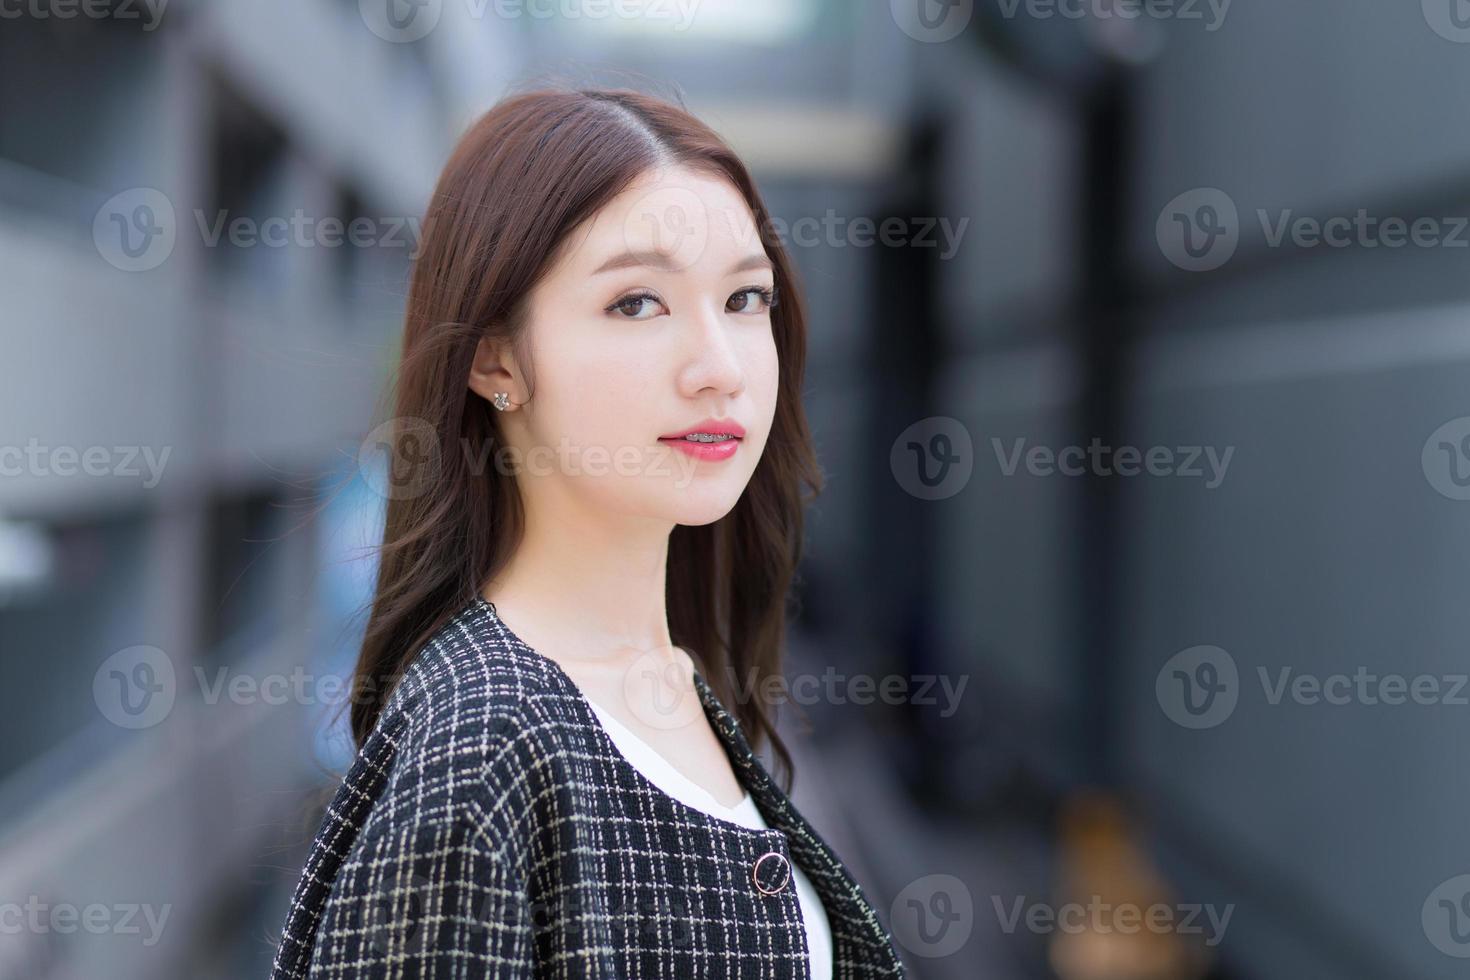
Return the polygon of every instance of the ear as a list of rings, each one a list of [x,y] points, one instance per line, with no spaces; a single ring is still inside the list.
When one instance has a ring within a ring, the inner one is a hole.
[[[492,401],[497,392],[507,392],[512,406],[518,406],[526,400],[519,372],[509,355],[508,348],[502,341],[487,336],[480,339],[477,345],[468,379],[468,387],[488,402]]]

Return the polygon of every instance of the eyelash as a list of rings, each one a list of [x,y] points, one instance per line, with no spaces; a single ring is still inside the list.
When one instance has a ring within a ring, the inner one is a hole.
[[[760,312],[768,312],[776,306],[778,301],[778,294],[775,287],[768,288],[757,285],[752,285],[736,290],[731,297],[751,293],[755,293],[761,297],[766,308]],[[661,302],[656,294],[648,290],[636,290],[618,298],[605,308],[605,312],[610,313],[617,312],[622,306],[636,300],[650,300]],[[628,316],[624,319],[634,319]]]
[[[756,285],[745,288],[737,291],[736,295],[747,293],[755,293],[761,297],[765,305],[767,311],[774,308],[777,304],[777,291],[774,286],[769,288]]]

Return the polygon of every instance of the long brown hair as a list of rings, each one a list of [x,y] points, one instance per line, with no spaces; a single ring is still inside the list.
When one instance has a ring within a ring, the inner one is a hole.
[[[472,360],[482,336],[504,341],[527,368],[527,297],[567,235],[651,167],[675,163],[722,175],[737,188],[752,211],[782,299],[770,310],[779,363],[777,403],[769,439],[750,482],[730,514],[707,526],[675,526],[669,542],[666,599],[671,639],[694,655],[716,694],[739,720],[757,749],[768,738],[789,791],[792,758],[776,731],[772,708],[750,694],[780,676],[787,596],[801,552],[805,487],[815,494],[823,487],[800,397],[806,350],[805,314],[790,259],[772,231],[768,213],[745,166],[719,136],[678,104],[628,89],[539,90],[508,96],[475,122],[454,148],[430,200],[410,283],[389,455],[393,472],[375,594],[353,680],[350,728],[359,747],[369,737],[394,682],[426,641],[504,567],[523,536],[524,518],[515,478],[494,466],[475,466],[501,446],[496,411],[467,387]]]

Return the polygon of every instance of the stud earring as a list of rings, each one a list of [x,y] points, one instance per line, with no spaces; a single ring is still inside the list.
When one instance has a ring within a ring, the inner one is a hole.
[[[509,395],[505,392],[496,392],[493,397],[493,403],[496,409],[503,411],[507,410],[509,406]]]

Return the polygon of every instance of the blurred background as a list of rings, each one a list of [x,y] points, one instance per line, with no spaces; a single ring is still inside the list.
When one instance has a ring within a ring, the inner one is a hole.
[[[829,487],[812,511],[789,674],[828,680],[782,716],[798,758],[795,798],[875,897],[915,977],[1086,980],[1436,980],[1465,976],[1470,950],[1470,703],[1464,638],[1470,634],[1470,274],[1470,5],[1461,0],[625,0],[0,0],[0,977],[264,977],[320,808],[352,754],[336,712],[371,584],[383,502],[374,413],[394,367],[416,224],[449,148],[468,123],[514,86],[544,76],[678,94],[750,163],[803,276],[813,318],[806,397]]]

